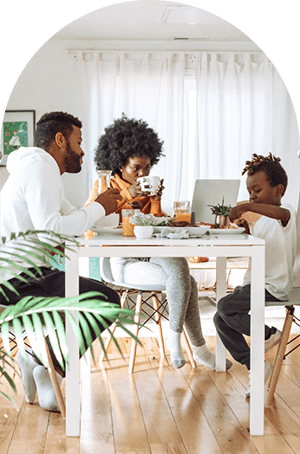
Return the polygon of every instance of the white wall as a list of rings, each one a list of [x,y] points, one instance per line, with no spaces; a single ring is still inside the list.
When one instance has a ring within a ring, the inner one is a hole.
[[[37,121],[43,113],[53,111],[65,111],[79,117],[79,104],[77,94],[77,83],[76,68],[74,59],[71,55],[66,53],[65,47],[62,42],[54,40],[50,40],[39,50],[29,62],[21,74],[12,92],[6,110],[24,110],[35,109]],[[73,175],[67,174],[63,175],[64,184],[67,198],[76,206],[82,206],[85,202],[88,196],[88,189],[84,183],[87,170],[84,165],[82,172],[77,175]],[[84,134],[84,124],[83,126],[83,136]]]

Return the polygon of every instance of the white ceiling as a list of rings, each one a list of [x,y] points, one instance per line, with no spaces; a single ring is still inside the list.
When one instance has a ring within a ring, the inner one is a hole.
[[[147,41],[175,41],[183,37],[186,41],[209,42],[238,42],[251,43],[250,39],[234,26],[220,18],[203,10],[178,3],[154,0],[136,0],[99,9],[80,18],[65,27],[55,35],[52,39],[69,40],[123,40],[130,41],[134,40]]]

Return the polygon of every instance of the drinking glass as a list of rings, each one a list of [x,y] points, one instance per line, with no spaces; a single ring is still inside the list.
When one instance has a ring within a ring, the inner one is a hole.
[[[141,209],[122,209],[122,230],[123,236],[135,236],[134,233],[134,225],[130,223],[130,219],[131,217],[141,211],[139,210]]]
[[[185,221],[189,223],[191,223],[191,206],[190,201],[177,201],[173,202],[173,207],[175,219],[176,222]]]
[[[110,179],[112,171],[110,170],[98,170],[97,173],[99,177],[99,190],[98,195],[107,190],[110,186]]]

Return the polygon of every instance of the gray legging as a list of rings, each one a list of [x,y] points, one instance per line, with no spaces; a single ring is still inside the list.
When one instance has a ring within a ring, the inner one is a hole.
[[[135,285],[140,284],[149,285],[153,284],[166,286],[166,291],[169,308],[169,319],[170,329],[175,332],[182,332],[184,324],[193,346],[198,347],[206,344],[202,332],[198,304],[198,293],[196,281],[190,274],[187,260],[183,257],[179,258],[167,257],[154,257],[149,259],[149,261],[141,261],[137,259],[114,257],[110,259],[112,275],[115,281],[125,283],[128,285]]]

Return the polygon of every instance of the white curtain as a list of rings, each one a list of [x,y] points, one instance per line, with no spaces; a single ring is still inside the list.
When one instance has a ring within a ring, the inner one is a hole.
[[[95,179],[94,150],[99,137],[107,126],[124,112],[127,116],[146,120],[164,142],[164,156],[151,173],[165,179],[165,189],[163,196],[163,210],[172,215],[172,201],[177,200],[191,200],[195,178],[241,178],[241,187],[239,199],[244,200],[248,198],[245,186],[245,178],[240,176],[246,160],[254,153],[267,155],[269,151],[282,158],[282,163],[289,176],[289,185],[285,199],[296,206],[299,188],[299,160],[296,155],[299,145],[299,133],[292,103],[283,81],[270,61],[261,53],[234,53],[196,52],[195,72],[189,77],[195,80],[194,90],[190,90],[190,101],[186,98],[185,83],[185,55],[181,52],[102,52],[78,53],[79,82],[84,136],[84,146],[87,156],[90,188]]]
[[[241,178],[241,186],[239,199],[245,201],[248,197],[245,184],[245,177],[241,177],[241,172],[245,165],[245,161],[250,159],[253,153],[266,155],[270,152],[282,158],[282,163],[289,176],[289,183],[286,199],[296,206],[299,186],[299,160],[296,155],[299,144],[299,136],[295,114],[289,95],[283,82],[275,68],[264,54],[236,53],[214,53],[200,52],[196,54],[195,123],[195,135],[188,148],[184,160],[190,162],[188,174],[183,175],[184,187],[188,188],[186,194],[182,193],[182,197],[191,198],[192,184],[196,178]]]
[[[91,186],[96,177],[94,162],[94,150],[100,135],[104,133],[104,128],[109,125],[124,112],[129,118],[143,119],[157,132],[160,139],[164,140],[164,155],[161,159],[159,164],[152,169],[151,173],[163,177],[166,189],[163,196],[164,206],[170,211],[174,198],[178,197],[180,184],[183,134],[183,99],[185,66],[183,53],[162,52],[158,53],[141,52],[132,54],[120,51],[112,53],[86,53],[82,52],[77,55],[79,68],[81,104],[84,133],[84,145],[87,156],[89,172],[89,186]]]

